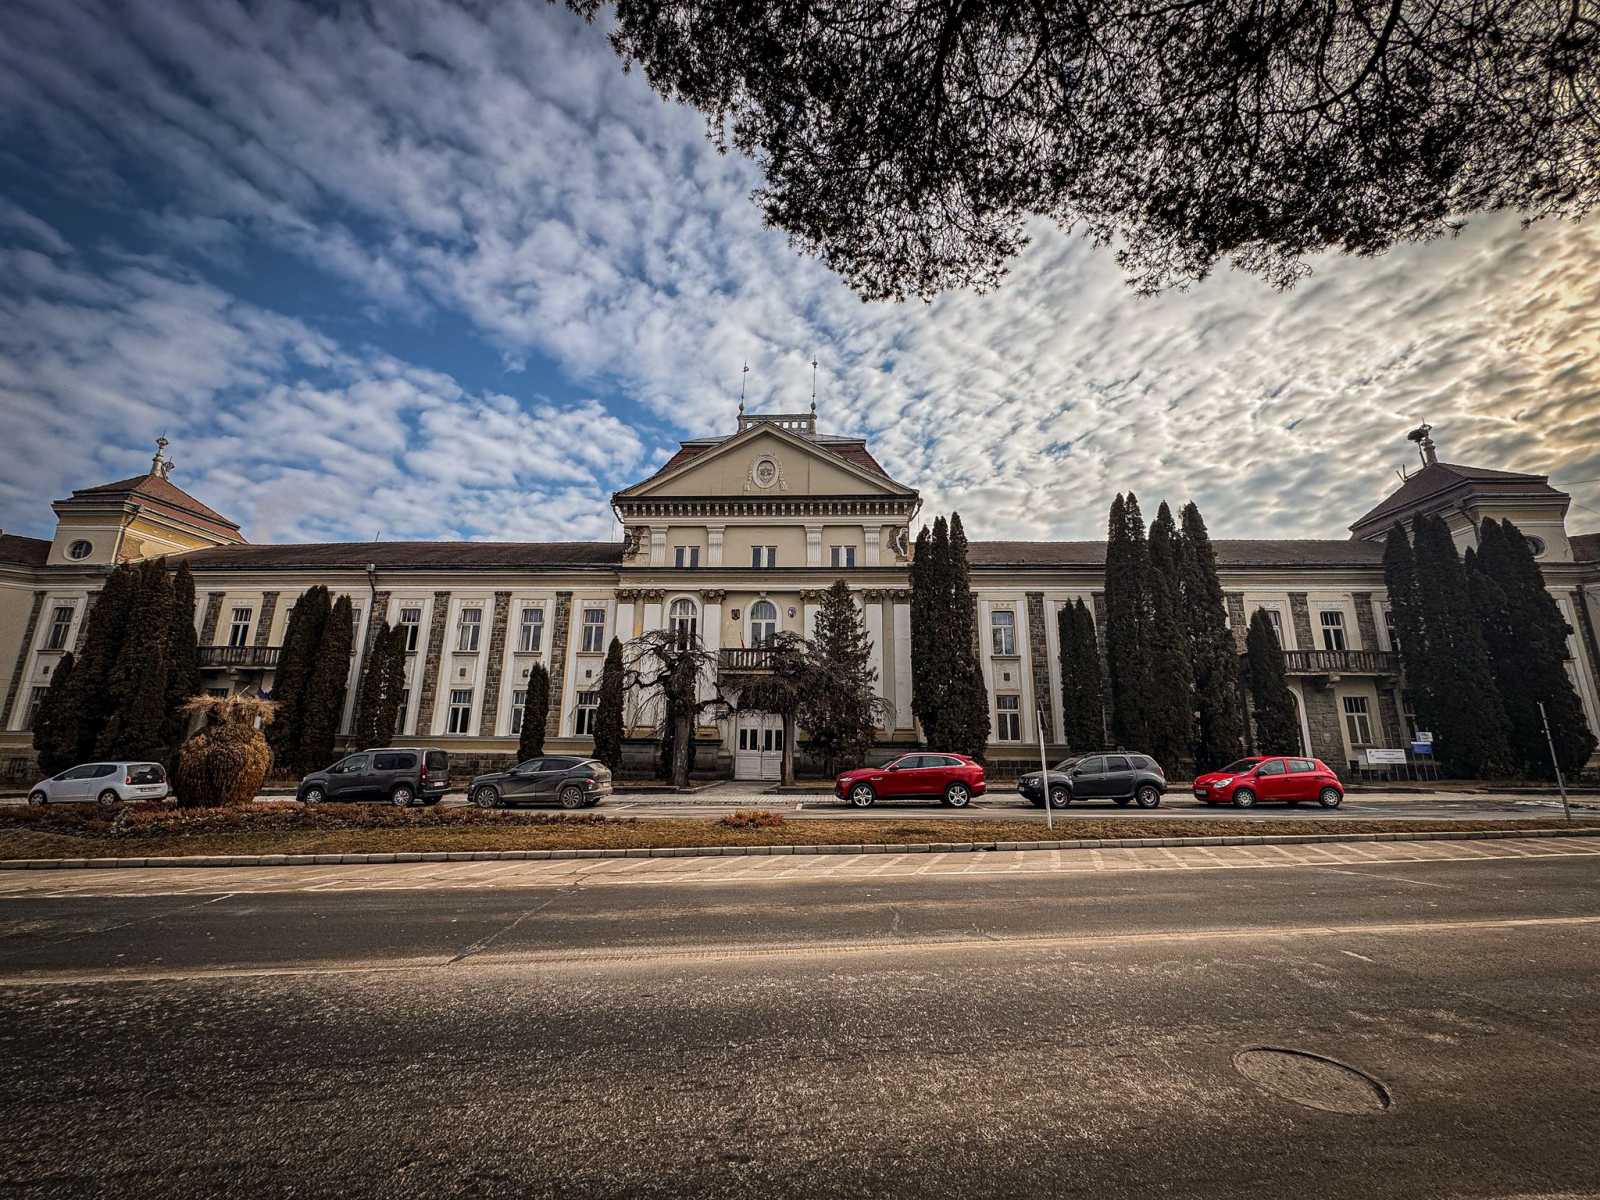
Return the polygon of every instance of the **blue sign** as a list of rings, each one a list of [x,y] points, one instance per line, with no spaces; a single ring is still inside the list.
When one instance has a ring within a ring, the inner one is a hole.
[[[1433,751],[1433,746],[1431,742],[1416,741],[1411,744],[1411,750],[1414,755],[1419,756],[1431,756]]]

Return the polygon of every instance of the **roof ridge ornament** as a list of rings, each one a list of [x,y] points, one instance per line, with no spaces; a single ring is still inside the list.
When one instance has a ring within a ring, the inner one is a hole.
[[[1425,421],[1406,435],[1407,439],[1417,444],[1419,453],[1424,467],[1438,462],[1435,445],[1430,436],[1432,426]]]
[[[168,479],[176,464],[164,455],[169,443],[163,432],[156,440],[156,452],[153,457],[149,474],[154,475],[164,480]]]

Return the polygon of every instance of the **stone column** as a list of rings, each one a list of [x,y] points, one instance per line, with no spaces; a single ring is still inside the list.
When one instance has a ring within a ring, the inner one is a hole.
[[[14,706],[22,685],[46,595],[46,591],[38,590],[33,593],[32,603],[18,655],[0,714],[0,729],[9,728]]]
[[[279,593],[275,591],[267,591],[262,593],[262,600],[254,642],[256,647],[267,647],[270,643],[271,631]],[[387,593],[379,593],[383,604],[387,603]],[[370,653],[371,636],[368,640],[368,649]],[[372,627],[369,621],[369,636]]]
[[[1360,645],[1351,648],[1367,651],[1376,651],[1380,649],[1375,611],[1372,592],[1356,592],[1351,594],[1355,605],[1358,634],[1360,639]]]
[[[220,619],[220,612],[225,595],[221,590],[207,593],[207,602],[198,643],[201,647],[214,645],[216,633]]]
[[[1054,738],[1056,707],[1050,684],[1049,651],[1043,592],[1029,592],[1025,594],[1028,624],[1028,642],[1034,704],[1037,711],[1042,713],[1047,740]]]
[[[511,591],[496,591],[494,598],[494,608],[485,673],[484,700],[479,728],[479,736],[499,736],[497,727],[500,703],[501,679],[505,655],[511,595]]]
[[[550,690],[551,702],[546,722],[546,737],[552,739],[561,736],[561,730],[568,644],[570,639],[573,594],[570,590],[556,592],[556,604],[551,641],[550,664]]]
[[[1230,627],[1237,653],[1242,655],[1246,649],[1249,619],[1246,613],[1243,593],[1231,592],[1225,595]]]
[[[432,737],[432,724],[443,645],[445,638],[451,592],[437,590],[433,596],[426,650],[419,687],[418,707],[415,725],[416,736]]]
[[[885,658],[883,653],[884,639],[884,601],[887,593],[879,590],[869,590],[863,594],[865,631],[871,647],[869,665],[875,672],[875,692],[881,698],[886,698],[884,675]]]
[[[1296,648],[1300,650],[1312,650],[1317,648],[1310,619],[1307,592],[1291,592],[1289,595]]]

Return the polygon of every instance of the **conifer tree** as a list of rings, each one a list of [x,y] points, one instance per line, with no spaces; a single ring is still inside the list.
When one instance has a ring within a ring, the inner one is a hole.
[[[1109,514],[1105,575],[1107,673],[1110,687],[1112,740],[1115,745],[1132,749],[1148,750],[1150,729],[1146,706],[1155,687],[1150,655],[1151,616],[1149,605],[1151,586],[1149,557],[1144,525],[1135,494],[1115,496]]]
[[[75,762],[82,763],[94,759],[100,735],[111,713],[110,677],[118,659],[127,627],[131,602],[137,590],[137,571],[134,565],[124,563],[113,569],[90,610],[72,681],[71,706],[76,716],[77,742],[71,754]]]
[[[1148,534],[1150,635],[1148,646],[1152,685],[1145,704],[1148,742],[1141,747],[1170,768],[1189,758],[1195,737],[1195,682],[1189,658],[1188,631],[1182,608],[1183,550],[1169,505],[1162,501]]]
[[[400,697],[405,685],[404,662],[404,629],[399,625],[382,624],[375,634],[372,649],[364,668],[358,696],[358,712],[355,738],[362,747],[378,747],[391,745],[398,720]]]
[[[315,651],[299,714],[300,724],[297,761],[300,771],[309,771],[328,765],[333,759],[333,750],[344,708],[353,638],[353,606],[347,596],[340,596],[332,605]]]
[[[167,641],[167,672],[162,739],[171,765],[175,764],[175,756],[188,731],[189,717],[184,711],[184,704],[201,690],[199,654],[195,624],[196,593],[193,575],[187,561],[180,561],[171,583],[171,607]]]
[[[1065,605],[1057,612],[1059,665],[1062,688],[1062,706],[1067,743],[1072,750],[1079,752],[1101,748],[1104,744],[1104,705],[1101,675],[1102,667],[1097,644],[1093,616],[1080,597],[1072,606]]]
[[[1431,712],[1417,708],[1419,720],[1426,717],[1435,736],[1435,752],[1443,769],[1450,775],[1480,778],[1503,773],[1511,768],[1505,713],[1482,632],[1469,596],[1465,572],[1448,526],[1441,517],[1420,515],[1414,519],[1412,552],[1415,564],[1416,598],[1425,635],[1430,693],[1426,698]],[[1408,651],[1402,640],[1402,655]]]
[[[1276,633],[1264,610],[1258,608],[1251,617],[1246,644],[1249,683],[1254,712],[1256,753],[1264,755],[1296,754],[1302,747],[1295,700],[1287,685],[1284,658]]]
[[[518,755],[518,762],[540,757],[544,754],[544,741],[549,711],[550,689],[548,672],[542,664],[536,662],[530,667],[523,710]]]
[[[78,722],[73,680],[76,665],[73,653],[67,651],[54,671],[48,688],[38,707],[33,724],[33,742],[41,771],[47,775],[54,775],[77,764]]]
[[[981,761],[984,757],[991,727],[990,700],[983,676],[978,640],[976,599],[971,588],[968,542],[959,513],[952,513],[950,524],[949,578],[951,613],[949,640],[951,653],[959,651],[959,660],[953,663],[951,686],[951,747]]]
[[[913,712],[929,745],[946,747],[944,740],[949,733],[948,712],[952,662],[948,654],[950,613],[948,581],[949,561],[949,532],[947,520],[941,515],[919,533],[911,573],[911,591]]]
[[[1510,747],[1515,764],[1526,774],[1551,777],[1550,742],[1563,773],[1572,774],[1583,768],[1596,746],[1566,667],[1567,641],[1571,631],[1549,591],[1527,539],[1512,521],[1484,520],[1479,529],[1479,550],[1467,572],[1474,585],[1475,603],[1506,712]],[[1538,707],[1542,701],[1551,734],[1547,740]]]
[[[1245,750],[1245,710],[1240,687],[1240,665],[1233,635],[1228,627],[1226,604],[1217,569],[1216,555],[1200,510],[1192,500],[1182,508],[1182,606],[1186,624],[1197,714],[1193,754],[1196,772],[1215,770],[1239,758]]]
[[[96,739],[95,756],[104,759],[149,759],[161,757],[163,734],[166,726],[167,668],[166,650],[171,622],[172,590],[164,559],[145,559],[137,565],[121,645],[107,677],[108,716]]]
[[[276,718],[265,729],[276,763],[281,768],[298,769],[301,762],[300,747],[308,686],[333,604],[327,586],[315,585],[302,594],[291,608],[274,676],[271,698],[278,706]]]
[[[844,580],[837,580],[824,594],[816,618],[808,664],[802,671],[801,697],[797,717],[806,730],[811,751],[820,758],[830,775],[840,762],[861,763],[870,749],[884,711],[875,691],[877,674],[871,665],[872,648],[852,594]]]
[[[1432,730],[1435,686],[1430,671],[1433,659],[1428,650],[1428,638],[1423,622],[1417,582],[1415,557],[1408,534],[1397,521],[1386,538],[1383,559],[1385,585],[1391,611],[1395,648],[1402,666],[1405,693],[1422,729]]]
[[[614,636],[609,645],[601,676],[594,732],[594,753],[614,774],[620,770],[622,760],[625,689],[625,676],[622,642]]]

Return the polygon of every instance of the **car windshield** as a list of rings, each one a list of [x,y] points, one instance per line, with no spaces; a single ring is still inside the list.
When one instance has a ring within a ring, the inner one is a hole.
[[[1234,762],[1222,769],[1224,773],[1238,773],[1247,771],[1253,768],[1262,760],[1258,758],[1245,758]]]
[[[1050,770],[1059,771],[1067,771],[1082,760],[1082,756],[1074,756],[1062,760],[1053,766]]]

